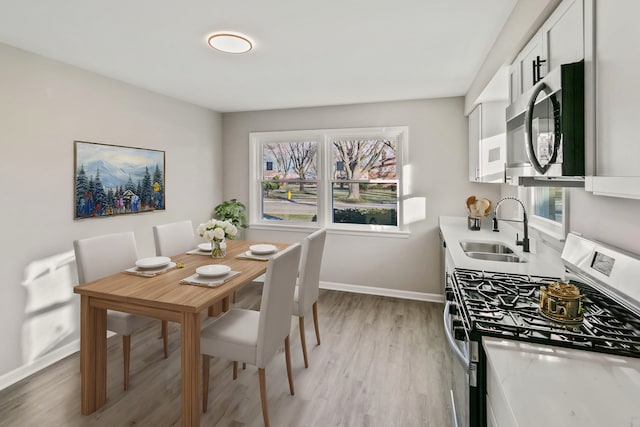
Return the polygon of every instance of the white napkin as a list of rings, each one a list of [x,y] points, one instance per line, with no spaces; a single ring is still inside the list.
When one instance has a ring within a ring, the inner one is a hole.
[[[266,255],[259,255],[255,254],[250,251],[246,251],[246,252],[239,255],[235,258],[242,259],[250,259],[264,261],[268,261],[278,252],[270,254]]]
[[[130,274],[136,275],[144,277],[154,277],[157,275],[162,274],[175,268],[178,265],[174,262],[171,262],[167,265],[162,267],[151,269],[142,269],[136,266],[125,270],[125,273]]]
[[[185,252],[188,254],[193,255],[206,255],[210,256],[211,254],[211,250],[205,251],[201,250],[198,248]]]
[[[232,271],[221,277],[205,277],[198,274],[194,274],[184,279],[183,279],[178,283],[182,284],[187,284],[208,287],[216,287],[228,281],[240,272],[236,271]]]

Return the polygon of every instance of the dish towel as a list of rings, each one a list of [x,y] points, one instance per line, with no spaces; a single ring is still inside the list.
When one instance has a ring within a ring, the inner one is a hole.
[[[136,266],[125,270],[125,273],[139,276],[144,277],[154,277],[160,274],[165,273],[175,268],[178,265],[174,262],[170,262],[167,266],[162,267],[153,269],[142,269]]]
[[[232,271],[223,276],[217,277],[205,277],[198,274],[194,274],[184,279],[183,279],[178,283],[184,284],[200,286],[209,287],[217,287],[228,281],[238,274],[238,271]]]

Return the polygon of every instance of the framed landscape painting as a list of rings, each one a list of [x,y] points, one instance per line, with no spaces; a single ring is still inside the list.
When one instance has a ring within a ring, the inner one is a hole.
[[[110,216],[159,210],[165,210],[165,151],[79,141],[75,141],[74,170],[75,198],[74,219]]]

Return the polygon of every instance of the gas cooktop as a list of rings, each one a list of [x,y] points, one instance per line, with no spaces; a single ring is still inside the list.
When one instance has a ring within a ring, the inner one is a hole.
[[[453,289],[466,328],[472,340],[478,340],[482,335],[567,347],[640,358],[640,317],[624,307],[603,293],[587,284],[574,281],[569,282],[578,287],[582,296],[583,321],[566,324],[551,320],[540,313],[540,288],[559,281],[559,278],[459,269],[455,269]]]

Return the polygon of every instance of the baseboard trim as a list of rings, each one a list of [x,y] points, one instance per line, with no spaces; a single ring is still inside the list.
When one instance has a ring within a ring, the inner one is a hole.
[[[57,349],[34,361],[21,366],[20,367],[0,376],[0,391],[39,371],[80,350],[80,340],[78,339]]]
[[[320,288],[322,289],[335,290],[340,291],[372,295],[392,297],[396,298],[423,301],[429,302],[444,303],[444,295],[420,292],[374,287],[332,282],[320,281]]]

